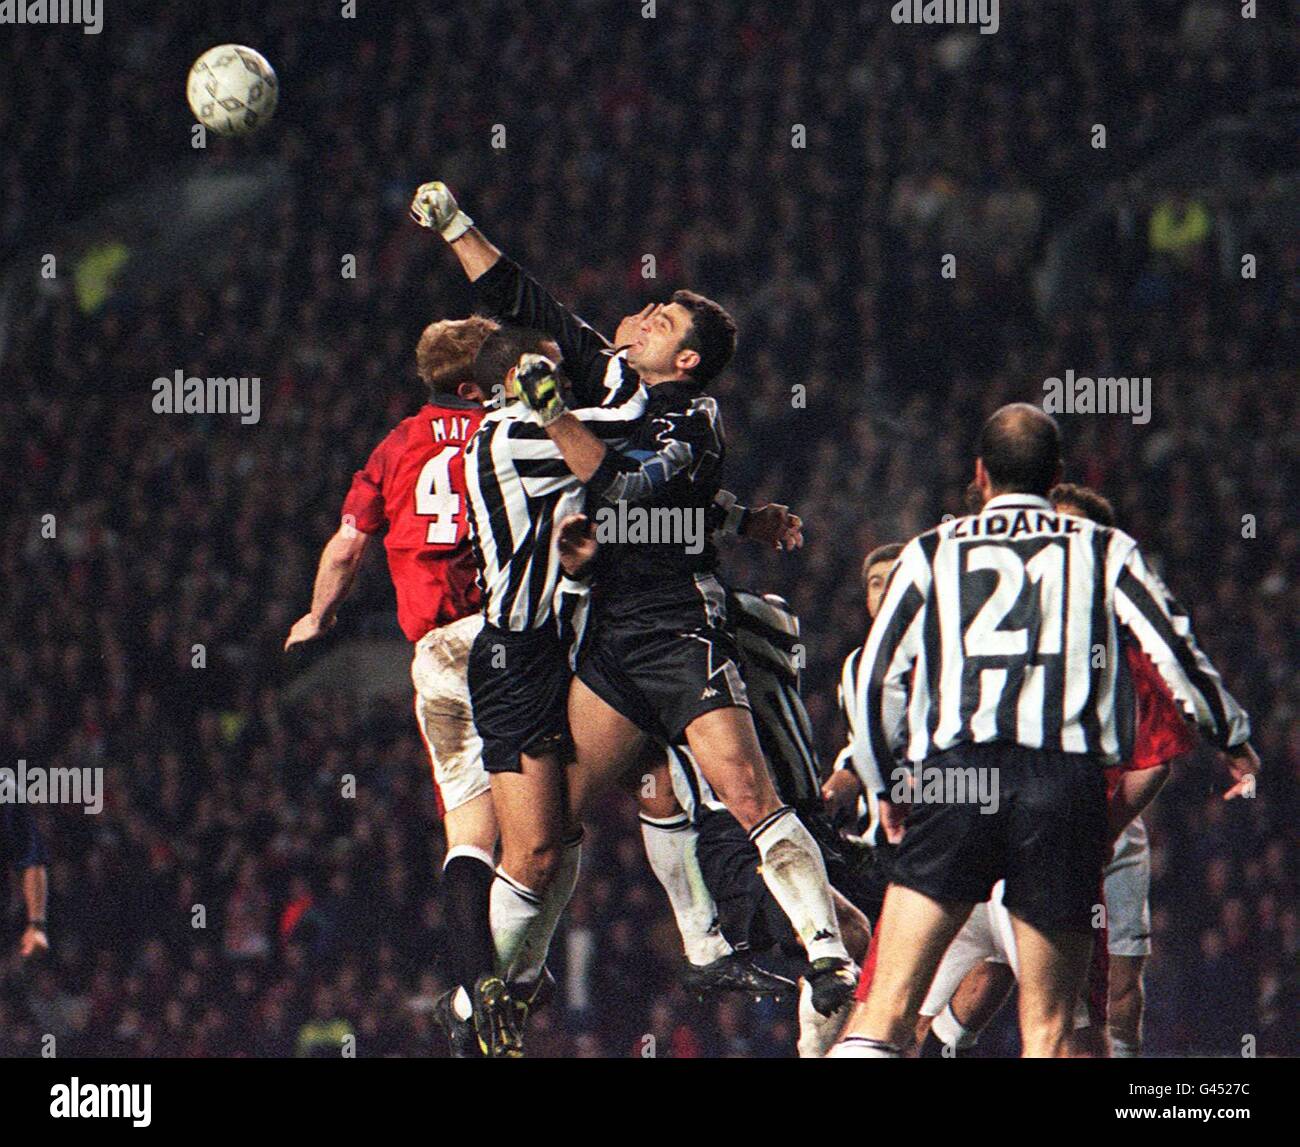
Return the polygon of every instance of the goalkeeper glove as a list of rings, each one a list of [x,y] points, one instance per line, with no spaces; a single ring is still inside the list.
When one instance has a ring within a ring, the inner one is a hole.
[[[437,230],[448,243],[460,238],[473,224],[473,220],[459,208],[455,198],[449,188],[441,181],[432,181],[421,185],[417,190],[410,206],[410,215],[415,222],[426,229]]]
[[[537,414],[542,425],[549,426],[568,410],[561,395],[555,364],[545,356],[529,353],[521,356],[515,374],[521,399],[526,406]]]

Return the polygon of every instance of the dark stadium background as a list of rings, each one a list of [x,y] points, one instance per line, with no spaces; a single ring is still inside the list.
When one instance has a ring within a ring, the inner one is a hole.
[[[106,811],[41,810],[52,857],[51,953],[26,969],[11,957],[21,918],[7,918],[0,969],[0,1054],[32,1056],[51,1032],[62,1056],[336,1055],[340,1031],[355,1032],[360,1054],[444,1055],[429,1008],[448,971],[436,876],[442,846],[381,558],[376,553],[331,642],[306,662],[280,654],[353,471],[387,427],[418,404],[412,347],[425,321],[464,313],[470,298],[451,257],[405,218],[415,185],[445,178],[489,236],[600,327],[687,283],[720,298],[740,320],[741,350],[717,390],[729,434],[728,485],[747,499],[789,501],[807,521],[807,548],[794,557],[731,548],[726,568],[733,583],[784,593],[802,613],[809,653],[806,692],[827,764],[844,734],[833,703],[839,662],[864,633],[857,564],[865,551],[960,511],[976,425],[1005,400],[1041,400],[1043,379],[1064,373],[1151,375],[1154,415],[1144,426],[1117,415],[1064,417],[1070,477],[1101,488],[1195,617],[1203,643],[1252,714],[1265,773],[1257,798],[1227,804],[1210,754],[1188,760],[1152,812],[1154,933],[1147,1028],[1149,1054],[1239,1055],[1247,1033],[1264,1053],[1297,1054],[1297,532],[1295,39],[1280,5],[1160,0],[1002,3],[998,34],[893,26],[886,3],[659,2],[651,20],[636,2],[482,1],[399,6],[342,20],[338,4],[176,5],[107,4],[102,36],[70,28],[0,27],[0,578],[0,726],[5,764],[103,766],[109,778]],[[612,804],[590,833],[582,880],[551,961],[562,987],[559,1005],[535,1018],[531,1054],[639,1055],[650,1032],[659,1055],[790,1055],[791,1008],[695,1004],[674,987],[672,919],[643,859],[632,806]],[[223,40],[252,44],[276,65],[283,94],[273,123],[259,136],[192,149],[183,77],[198,52]],[[261,377],[261,420],[153,414],[151,380],[176,372]],[[1190,202],[1207,226],[1172,236],[1152,219]],[[980,1047],[1006,1055],[1017,1046],[1006,1016]],[[957,255],[956,280],[940,277],[942,255]]]

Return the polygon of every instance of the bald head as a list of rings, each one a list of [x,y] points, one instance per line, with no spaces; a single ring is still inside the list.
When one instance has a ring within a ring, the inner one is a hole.
[[[1027,403],[1016,403],[1002,406],[988,418],[980,432],[978,450],[993,493],[1021,492],[1045,496],[1060,476],[1061,468],[1061,451],[1060,432],[1056,420],[1039,408]]]

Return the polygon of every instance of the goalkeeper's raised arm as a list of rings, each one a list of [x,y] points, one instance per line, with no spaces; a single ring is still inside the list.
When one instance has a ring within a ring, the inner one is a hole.
[[[418,187],[411,205],[410,214],[421,227],[438,232],[456,255],[469,280],[474,284],[480,309],[498,320],[543,331],[556,341],[562,353],[564,372],[573,387],[574,404],[583,407],[607,405],[620,400],[633,385],[631,372],[612,362],[615,349],[597,331],[560,304],[530,276],[506,256],[479,231],[445,184],[435,181]]]

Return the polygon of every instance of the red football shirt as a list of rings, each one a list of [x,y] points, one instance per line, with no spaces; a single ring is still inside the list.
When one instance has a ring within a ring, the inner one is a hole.
[[[1112,795],[1123,772],[1147,769],[1170,763],[1178,757],[1193,750],[1197,739],[1163,678],[1147,654],[1135,645],[1126,644],[1124,648],[1127,664],[1132,676],[1137,709],[1133,750],[1130,760],[1117,767],[1107,769],[1108,793]]]
[[[386,527],[384,542],[397,600],[398,621],[408,640],[417,641],[431,630],[474,613],[481,607],[476,565],[468,537],[468,510],[464,471],[464,447],[482,422],[483,407],[447,394],[397,425],[373,451],[364,469],[356,472],[343,506],[343,522],[366,534],[377,534]]]

